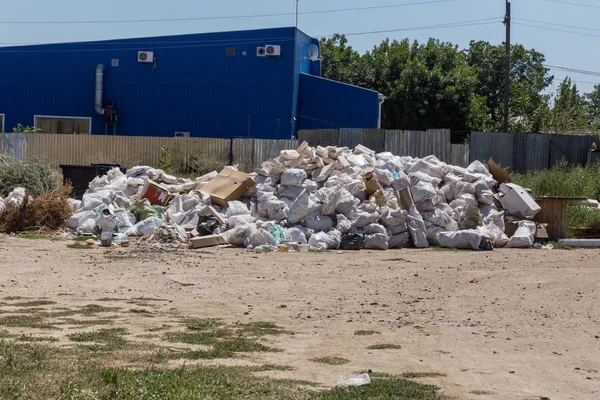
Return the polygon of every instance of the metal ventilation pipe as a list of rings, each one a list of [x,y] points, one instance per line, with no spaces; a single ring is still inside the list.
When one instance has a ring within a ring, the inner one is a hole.
[[[105,111],[103,107],[103,85],[105,66],[102,64],[98,64],[96,71],[96,79],[95,102],[95,108],[96,112],[100,115],[104,115]]]

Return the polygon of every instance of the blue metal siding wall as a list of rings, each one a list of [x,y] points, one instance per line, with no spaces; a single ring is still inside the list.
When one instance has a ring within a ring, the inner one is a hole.
[[[249,135],[258,138],[289,138],[291,130],[291,111],[293,107],[293,84],[294,27],[263,30],[136,39],[23,47],[0,48],[0,113],[6,114],[6,131],[19,123],[33,125],[33,115],[51,115],[91,117],[93,134],[104,134],[104,122],[94,111],[95,72],[97,64],[105,64],[104,100],[113,100],[120,117],[118,135],[172,136],[175,131],[188,131],[194,136],[224,137]],[[267,44],[278,44],[282,46],[282,58],[256,57],[256,48]],[[137,51],[154,51],[157,65],[137,63]],[[235,57],[225,57],[227,47],[236,48]],[[119,67],[111,67],[111,59],[119,59]]]
[[[327,129],[350,128],[377,128],[379,113],[379,96],[377,92],[301,73],[300,80],[299,100],[298,113],[299,129]]]

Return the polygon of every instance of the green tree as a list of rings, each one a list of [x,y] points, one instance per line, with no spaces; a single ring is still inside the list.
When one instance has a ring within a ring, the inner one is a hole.
[[[548,103],[550,96],[544,92],[552,83],[554,77],[549,75],[549,70],[543,66],[545,59],[544,55],[532,49],[528,50],[521,45],[514,45],[511,49],[511,64],[510,73],[511,79],[509,111],[509,132],[540,132],[548,125],[551,115]],[[478,82],[476,94],[485,99],[486,113],[488,117],[482,120],[483,125],[472,125],[471,129],[491,131],[499,131],[503,130],[504,112],[505,56],[505,44],[495,45],[482,41],[471,41],[469,48],[465,52],[468,64],[474,68],[477,74]]]
[[[344,35],[336,34],[330,39],[321,38],[320,44],[322,59],[321,66],[322,64],[323,77],[333,80],[353,84],[357,84],[359,79],[361,58],[360,54],[351,47],[347,45],[348,41]]]
[[[555,97],[555,103],[552,112],[552,128],[555,133],[580,133],[589,131],[588,113],[584,97],[579,94],[576,84],[573,84],[570,78],[566,77],[560,84]]]
[[[592,92],[585,94],[587,104],[588,114],[588,119],[590,126],[591,130],[597,133],[600,132],[600,84],[594,86],[594,90]]]

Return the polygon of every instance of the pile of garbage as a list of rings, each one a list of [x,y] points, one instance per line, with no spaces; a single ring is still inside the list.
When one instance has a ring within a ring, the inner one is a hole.
[[[533,247],[536,223],[526,220],[518,222],[518,228],[510,240],[505,233],[505,218],[512,214],[520,219],[531,217],[540,209],[522,188],[511,184],[499,185],[485,165],[477,161],[464,168],[444,163],[434,156],[422,158],[402,157],[386,152],[378,154],[361,145],[353,149],[342,147],[310,147],[305,141],[298,149],[281,151],[279,157],[265,162],[251,174],[246,174],[231,166],[193,180],[174,177],[158,169],[145,166],[134,167],[124,174],[117,168],[91,182],[81,202],[72,201],[75,214],[67,221],[68,227],[80,234],[104,232],[124,233],[129,236],[149,236],[161,242],[188,243],[193,248],[221,245],[245,246],[256,252],[270,251],[343,249],[347,250],[370,249],[384,250],[412,246],[425,249],[431,245],[454,248],[489,249],[496,247]]]

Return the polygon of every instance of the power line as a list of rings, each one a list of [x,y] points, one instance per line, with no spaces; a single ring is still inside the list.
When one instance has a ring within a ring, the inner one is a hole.
[[[211,47],[222,46],[225,44],[229,45],[262,44],[266,41],[277,42],[281,42],[294,39],[294,36],[272,39],[263,37],[259,38],[231,40],[216,40],[214,44],[212,41],[168,42],[161,42],[165,44],[174,44],[174,46],[155,46],[153,42],[142,42],[138,44],[151,46],[153,50]],[[350,32],[343,35],[350,36],[384,33],[438,29],[495,24],[502,21],[498,18],[486,18],[488,19],[474,20],[443,24],[384,30],[360,32]],[[133,48],[110,48],[110,43],[103,42],[90,43],[88,44],[104,45],[104,48],[81,49],[22,49],[14,50],[10,48],[0,48],[0,53],[19,53],[42,52],[84,52],[107,51],[131,51]],[[130,42],[117,43],[121,46],[128,46],[133,45],[136,43]],[[318,37],[330,37],[335,36],[332,34],[317,36]],[[184,43],[191,43],[189,46]],[[89,43],[81,42],[86,45]]]
[[[171,18],[149,19],[117,20],[83,20],[75,21],[71,20],[53,21],[0,21],[0,24],[108,24],[131,23],[148,23],[171,22],[199,21],[214,20],[247,19],[255,18],[277,17],[297,15],[295,13],[283,13],[261,14],[247,15],[225,16],[201,17]],[[361,11],[379,9],[387,9],[412,6],[442,3],[451,2],[456,0],[430,0],[426,1],[395,4],[350,8],[337,9],[317,10],[300,12],[300,15],[321,14],[357,11]]]
[[[489,18],[487,19],[467,21],[454,23],[433,25],[417,27],[383,30],[369,31],[359,32],[343,33],[344,36],[366,35],[373,34],[388,33],[408,31],[425,30],[433,29],[452,28],[470,26],[484,25],[495,24],[501,22],[501,19],[497,18]],[[330,37],[335,36],[330,34],[328,35],[320,35],[316,37]]]
[[[587,4],[579,3],[570,1],[560,0],[547,0],[545,1],[552,2],[566,4],[579,6],[584,7],[595,8],[599,8],[600,10],[600,6]]]
[[[600,29],[587,28],[583,27],[568,25],[559,24],[542,21],[521,18],[515,17],[517,18],[512,18],[517,20],[535,23],[562,27],[576,29],[589,31],[596,32],[600,32]]]
[[[543,64],[544,67],[555,70],[574,73],[586,75],[596,76],[600,76],[600,72],[591,71],[564,67],[545,64]]]
[[[550,31],[567,33],[584,36],[591,37],[600,37],[600,35],[596,35],[589,33],[578,32],[561,29],[545,27],[534,25],[519,22],[515,22],[514,24],[522,26],[526,26]]]

